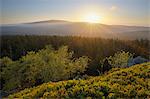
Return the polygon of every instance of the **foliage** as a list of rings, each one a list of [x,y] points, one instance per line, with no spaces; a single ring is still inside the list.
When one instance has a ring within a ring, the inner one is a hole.
[[[149,86],[150,78],[150,62],[146,62],[148,63],[145,63],[133,66],[129,68],[115,68],[108,72],[108,73],[101,76],[96,77],[92,77],[86,80],[70,80],[66,81],[54,82],[45,83],[39,86],[31,88],[28,88],[24,90],[17,93],[15,93],[9,96],[8,98],[12,99],[15,98],[32,98],[39,98],[43,99],[48,98],[56,98],[54,99],[61,98],[72,98],[90,98],[128,98],[126,99],[133,98],[148,98],[150,95],[150,84]]]
[[[89,58],[84,56],[77,58],[75,58],[71,55],[73,55],[73,52],[69,52],[67,46],[63,46],[58,49],[59,50],[55,50],[50,46],[46,46],[46,48],[42,49],[37,52],[30,51],[26,56],[24,56],[17,61],[12,61],[8,58],[2,58],[0,61],[1,62],[3,67],[1,72],[3,80],[4,81],[3,84],[4,85],[2,89],[6,91],[10,91],[15,89],[29,87],[40,84],[44,82],[54,81],[65,80],[75,77],[75,73],[82,73],[86,70],[89,59]]]
[[[112,56],[107,57],[102,60],[100,60],[100,61],[99,65],[100,63],[98,70],[101,72],[99,73],[103,73],[110,70],[112,68],[119,67],[123,67],[121,68],[125,67],[129,67],[128,66],[130,62],[133,58],[133,56],[134,54],[127,52],[123,51],[119,51],[117,52]]]
[[[110,64],[111,64],[112,67],[127,67],[130,60],[132,60],[133,56],[133,54],[128,52],[122,51],[115,53],[114,56],[111,56],[106,59],[108,59]]]
[[[99,65],[99,60],[101,60],[109,56],[111,56],[115,53],[122,50],[126,52],[135,53],[135,56],[141,56],[148,59],[150,55],[149,47],[150,41],[148,40],[133,40],[129,41],[116,39],[108,39],[84,37],[68,36],[47,36],[23,35],[15,35],[11,36],[9,35],[5,35],[7,36],[2,36],[0,37],[1,41],[1,52],[0,56],[2,57],[7,56],[11,58],[13,60],[17,60],[23,56],[27,54],[28,51],[35,51],[35,52],[43,48],[47,45],[52,45],[53,48],[56,49],[63,45],[67,45],[68,46],[70,50],[74,51],[73,57],[88,56],[91,60],[91,61],[86,72],[89,75],[98,75],[97,69]]]
[[[17,72],[15,72],[19,70],[18,61],[15,62],[10,59],[11,58],[5,57],[1,59],[0,58],[1,68],[1,72],[0,70],[1,78],[1,89],[5,90],[6,89],[11,89],[11,90],[16,88],[16,86],[20,86],[19,78],[17,77],[19,77]]]

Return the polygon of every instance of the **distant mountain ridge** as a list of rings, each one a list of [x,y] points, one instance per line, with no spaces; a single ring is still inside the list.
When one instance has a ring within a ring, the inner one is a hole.
[[[93,37],[111,38],[128,39],[149,39],[150,32],[150,27],[138,26],[134,26],[116,25],[109,25],[97,23],[94,24],[85,22],[71,22],[63,20],[46,20],[47,21],[28,22],[30,23],[17,24],[2,26],[1,27],[1,35],[53,35],[72,36],[76,36]]]
[[[33,24],[46,23],[59,23],[64,22],[68,22],[70,21],[60,20],[46,20],[44,21],[39,21],[26,23],[24,24]]]

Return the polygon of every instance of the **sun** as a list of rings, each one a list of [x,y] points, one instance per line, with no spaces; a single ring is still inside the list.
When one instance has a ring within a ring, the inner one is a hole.
[[[99,23],[101,18],[100,17],[100,16],[94,13],[90,13],[92,14],[88,14],[85,18],[85,21],[89,23]]]

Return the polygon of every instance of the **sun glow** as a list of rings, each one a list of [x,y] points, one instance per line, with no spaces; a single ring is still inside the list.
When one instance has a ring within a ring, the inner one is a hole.
[[[100,16],[94,13],[90,13],[92,14],[88,14],[85,18],[85,21],[91,23],[99,23],[101,18],[100,17]]]

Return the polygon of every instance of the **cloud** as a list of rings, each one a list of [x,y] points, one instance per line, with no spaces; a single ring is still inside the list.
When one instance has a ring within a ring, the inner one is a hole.
[[[113,11],[117,10],[119,8],[116,6],[111,6],[110,10]]]

